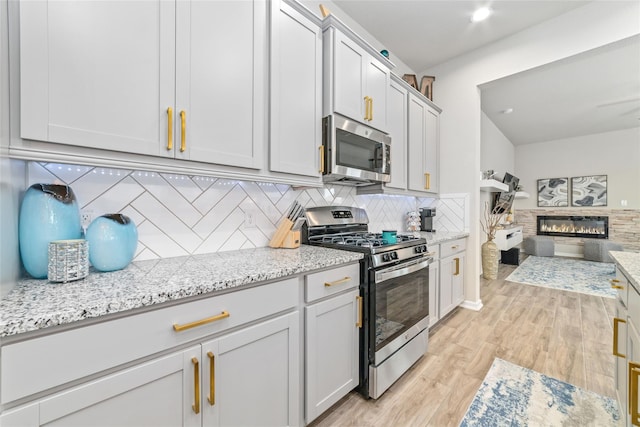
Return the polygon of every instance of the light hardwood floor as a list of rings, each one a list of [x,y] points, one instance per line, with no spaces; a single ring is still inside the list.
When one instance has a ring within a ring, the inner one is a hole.
[[[460,308],[434,326],[430,332],[428,353],[420,360],[378,400],[366,400],[353,391],[313,423],[312,427],[340,426],[458,426],[495,357],[526,367],[602,395],[615,397],[614,380],[614,360],[612,354],[612,321],[616,300],[504,281],[516,266],[500,265],[498,279],[489,281],[481,279],[481,296],[484,306],[480,312]]]

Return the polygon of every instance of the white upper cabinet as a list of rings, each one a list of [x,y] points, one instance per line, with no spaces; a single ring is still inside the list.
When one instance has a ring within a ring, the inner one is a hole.
[[[85,1],[28,1],[20,3],[21,134],[22,138],[140,154],[169,157],[257,169],[262,164],[265,129],[267,81],[266,72],[268,42],[266,1],[141,1],[133,2]]]
[[[177,1],[176,50],[176,105],[174,123],[176,157],[204,162],[259,169],[262,163],[265,129],[266,105],[266,54],[268,46],[266,19],[266,1],[217,1]],[[183,121],[186,128],[183,141]]]
[[[269,169],[274,172],[280,172],[314,177],[321,181],[319,150],[322,143],[321,121],[322,117],[322,36],[319,24],[281,0],[273,0],[271,12],[271,55],[270,146],[270,160]]]
[[[407,123],[408,93],[407,89],[393,80],[391,80],[390,85],[387,113],[387,120],[389,128],[389,133],[392,139],[391,146],[391,181],[384,184],[385,187],[406,190],[407,186]]]
[[[95,1],[21,1],[20,6],[21,134],[23,138],[152,155],[158,155],[165,151],[167,122],[166,108],[175,103],[175,4],[165,1],[123,2]]]
[[[347,34],[348,29],[339,21],[332,16],[325,18],[324,41],[324,89],[325,93],[324,104],[324,116],[336,112],[387,133],[387,106],[391,64],[380,55],[372,53],[373,49],[363,41],[355,42],[360,38],[353,33]]]
[[[408,153],[409,157],[408,166],[408,188],[411,190],[432,193],[438,193],[439,189],[439,112],[432,107],[425,101],[413,94],[409,94],[408,121]]]

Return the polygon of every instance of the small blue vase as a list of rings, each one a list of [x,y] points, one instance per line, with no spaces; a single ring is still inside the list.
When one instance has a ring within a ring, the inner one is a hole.
[[[120,214],[105,214],[92,221],[87,230],[85,237],[89,244],[89,260],[95,269],[104,272],[119,270],[124,268],[132,261],[137,247],[138,237],[137,229],[133,221],[127,216]]]
[[[79,207],[72,189],[68,185],[45,184],[34,184],[26,192],[21,205],[19,220],[19,242],[21,259],[28,274],[39,279],[47,277],[48,269],[48,246],[51,241],[59,240],[78,239],[82,237],[82,232]]]

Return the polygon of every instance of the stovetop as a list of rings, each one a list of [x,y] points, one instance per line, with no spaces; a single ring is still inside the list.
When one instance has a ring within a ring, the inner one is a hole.
[[[382,233],[358,232],[347,232],[345,233],[339,233],[315,236],[310,238],[313,243],[324,244],[328,244],[341,245],[344,249],[359,248],[367,249],[365,252],[377,252],[381,250],[387,250],[391,246],[395,246],[399,245],[402,247],[415,244],[419,244],[421,239],[410,234],[397,234],[395,243],[391,243],[382,237]]]

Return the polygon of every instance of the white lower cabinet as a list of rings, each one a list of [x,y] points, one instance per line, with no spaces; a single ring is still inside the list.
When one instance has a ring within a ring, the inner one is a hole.
[[[439,304],[440,290],[439,245],[430,245],[429,249],[434,255],[434,261],[430,264],[429,269],[429,327],[433,326],[440,318],[440,309]]]
[[[461,303],[464,301],[464,276],[465,254],[465,239],[460,239],[454,241],[441,244],[440,251],[440,283],[439,306],[439,314],[440,318],[444,317]]]

